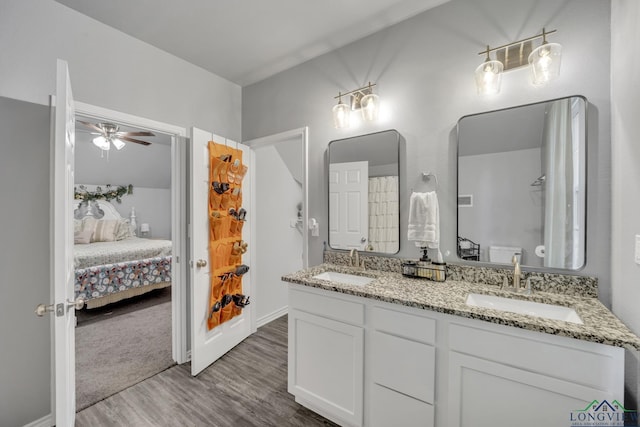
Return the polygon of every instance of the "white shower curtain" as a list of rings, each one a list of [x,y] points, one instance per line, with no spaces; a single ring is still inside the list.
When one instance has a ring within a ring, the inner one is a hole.
[[[577,219],[574,212],[574,204],[577,202],[574,189],[574,168],[578,167],[572,143],[572,114],[569,99],[554,101],[547,111],[543,139],[543,145],[546,149],[545,160],[546,165],[544,238],[545,252],[544,266],[558,268],[573,268],[573,257],[574,245],[573,232]]]
[[[399,249],[399,221],[398,176],[369,177],[369,249],[376,252],[391,253],[396,253]]]

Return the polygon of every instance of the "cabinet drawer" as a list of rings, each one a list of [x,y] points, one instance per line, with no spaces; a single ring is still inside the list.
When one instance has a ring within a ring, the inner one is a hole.
[[[372,312],[372,324],[376,330],[422,342],[427,344],[431,344],[435,343],[436,335],[436,321],[433,319],[381,307],[373,307]]]
[[[414,427],[430,427],[434,426],[434,406],[420,401],[378,385],[374,385],[371,392],[369,425],[373,427],[387,427],[391,426]]]
[[[345,300],[341,298],[330,296],[326,296],[319,293],[311,292],[307,292],[290,288],[289,293],[289,306],[294,309],[311,313],[356,325],[364,325],[364,304]]]
[[[620,348],[558,336],[549,335],[500,325],[487,325],[469,326],[451,323],[449,331],[449,341],[450,349],[477,357],[524,369],[597,389],[612,390],[621,382],[619,366],[623,366],[624,350]]]
[[[428,403],[433,403],[434,399],[435,350],[433,346],[409,340],[380,332],[372,332],[372,377],[374,382],[388,388]]]

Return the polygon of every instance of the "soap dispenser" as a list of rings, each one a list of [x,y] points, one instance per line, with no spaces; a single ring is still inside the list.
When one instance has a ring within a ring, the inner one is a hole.
[[[421,257],[417,263],[417,276],[424,278],[431,279],[432,272],[431,267],[431,261],[428,255],[428,247],[420,247],[423,252]]]

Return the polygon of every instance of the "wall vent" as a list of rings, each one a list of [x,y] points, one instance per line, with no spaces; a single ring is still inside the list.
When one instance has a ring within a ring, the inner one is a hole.
[[[473,195],[459,195],[458,198],[458,207],[473,207]]]

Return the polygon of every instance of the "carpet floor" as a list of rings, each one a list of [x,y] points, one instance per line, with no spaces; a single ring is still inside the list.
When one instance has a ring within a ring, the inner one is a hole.
[[[111,317],[104,318],[99,321],[80,323],[76,330],[76,406],[79,411],[144,380],[174,365],[171,352],[171,302],[165,302],[149,307]]]

